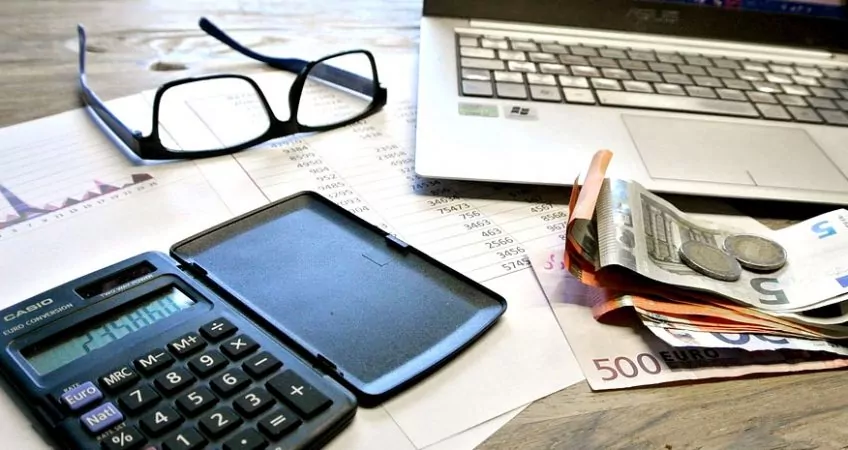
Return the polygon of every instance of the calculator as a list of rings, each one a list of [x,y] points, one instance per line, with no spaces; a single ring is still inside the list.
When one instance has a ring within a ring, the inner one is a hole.
[[[505,299],[315,193],[304,191],[243,215],[174,244],[169,254],[148,251],[68,282],[1,311],[2,319],[0,370],[31,417],[39,421],[49,438],[62,448],[118,450],[239,450],[319,448],[340,433],[353,419],[359,406],[375,406],[443,365],[491,327],[506,308]],[[317,265],[331,252],[339,270],[328,270]]]

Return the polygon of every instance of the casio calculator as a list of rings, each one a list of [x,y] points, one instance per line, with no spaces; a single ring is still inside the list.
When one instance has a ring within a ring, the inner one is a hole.
[[[375,406],[440,367],[486,332],[505,311],[506,301],[497,294],[316,193],[306,191],[279,200],[175,243],[168,253],[146,252],[66,283],[1,311],[3,326],[0,338],[0,371],[57,444],[63,448],[117,450],[240,450],[317,448],[335,437],[354,417],[358,406]]]

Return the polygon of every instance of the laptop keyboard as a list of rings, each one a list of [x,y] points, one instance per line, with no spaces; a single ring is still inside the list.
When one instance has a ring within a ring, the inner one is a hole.
[[[456,40],[460,64],[460,88],[464,96],[652,109],[843,126],[848,126],[848,70],[827,67],[807,66],[680,53],[668,53],[622,48],[575,45],[462,34]]]

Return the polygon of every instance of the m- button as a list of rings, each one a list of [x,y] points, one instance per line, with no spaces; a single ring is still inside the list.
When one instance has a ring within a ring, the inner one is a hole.
[[[167,367],[174,362],[174,357],[163,350],[157,349],[135,360],[134,364],[139,371],[146,375],[152,374]]]
[[[169,343],[168,347],[172,353],[179,357],[185,356],[205,347],[206,343],[203,339],[201,339],[197,333],[192,332],[184,335]]]

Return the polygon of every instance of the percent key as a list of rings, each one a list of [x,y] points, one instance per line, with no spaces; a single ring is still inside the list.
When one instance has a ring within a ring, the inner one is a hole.
[[[102,441],[103,447],[107,450],[134,450],[138,449],[145,444],[146,440],[145,437],[134,427],[131,426],[124,428],[107,437]]]

